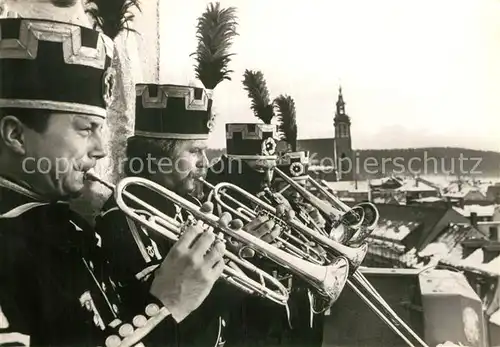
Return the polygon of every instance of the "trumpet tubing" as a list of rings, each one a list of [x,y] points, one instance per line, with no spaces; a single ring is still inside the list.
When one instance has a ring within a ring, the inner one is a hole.
[[[327,251],[332,251],[337,256],[342,256],[346,258],[353,268],[357,268],[363,260],[367,252],[368,248],[366,244],[353,248],[343,245],[325,236],[316,231],[311,229],[294,219],[287,222],[287,223],[300,234],[305,235],[313,239],[323,247],[328,247]],[[259,207],[273,215],[276,215],[276,209],[272,206],[261,200],[239,187],[230,183],[225,182],[215,185],[213,192],[213,196],[219,205],[225,205],[221,198],[225,193],[220,191],[223,189],[230,189],[250,200]]]
[[[380,216],[379,211],[373,203],[367,202],[362,202],[355,206],[362,208],[364,212],[363,216],[364,216],[362,225],[352,237],[348,241],[351,243],[358,243],[364,241],[371,233],[376,227],[378,223]],[[342,210],[346,211],[350,210],[350,207],[344,203],[337,197],[326,190],[324,186],[315,180],[309,176],[308,181],[325,196],[332,205],[335,204],[339,206]]]
[[[277,217],[273,216],[274,219],[280,222],[284,228],[282,235],[286,236],[288,240],[287,240],[281,236],[275,239],[276,241],[282,244],[291,253],[298,257],[320,265],[325,264],[326,260],[323,254],[322,254],[313,248],[307,246],[304,242],[304,240],[300,240],[287,229],[289,229],[285,222],[281,220]],[[220,198],[215,201],[225,210],[236,216],[247,223],[254,219],[258,216],[258,213],[252,209],[225,192],[220,192],[221,196],[227,199],[238,207],[233,207],[226,203]],[[200,180],[210,189],[210,197],[214,198],[214,190],[215,186],[204,180]],[[302,246],[306,248],[306,250],[301,249],[300,247],[293,244],[289,241],[294,241]]]
[[[234,230],[224,225],[220,225],[218,216],[200,211],[199,206],[185,199],[164,187],[152,181],[138,177],[128,177],[123,179],[114,187],[108,183],[107,187],[113,187],[116,203],[121,210],[135,220],[164,235],[173,241],[177,241],[180,234],[180,224],[172,218],[126,191],[127,187],[131,185],[136,185],[144,187],[162,196],[183,210],[187,211],[196,219],[232,238],[301,277],[315,288],[320,294],[333,300],[337,299],[345,285],[349,271],[349,264],[346,258],[340,257],[334,262],[326,266],[317,265],[298,258],[281,250],[274,246],[265,242],[243,230]],[[243,261],[227,251],[225,255],[230,259],[236,261],[252,270],[258,269],[262,278],[267,278],[280,289],[285,289],[284,293],[274,293],[261,284],[245,276],[241,276],[237,271],[226,266],[224,270],[224,277],[230,276],[240,283],[252,290],[254,286],[265,292],[267,298],[284,305],[288,299],[288,293],[282,284],[273,277],[249,263]],[[124,198],[125,196],[150,212],[154,217],[151,221],[146,219],[137,213],[125,203]],[[89,176],[96,180],[104,182],[95,176]],[[163,225],[159,225],[158,221],[162,221]]]
[[[289,177],[279,169],[275,167],[275,172],[291,187],[295,189],[302,197],[308,201],[326,216],[336,216],[339,221],[333,225],[336,226],[343,224],[350,228],[344,230],[344,234],[339,236],[337,239],[338,242],[349,245],[362,243],[373,231],[378,223],[379,217],[379,213],[375,205],[369,202],[363,202],[351,208],[335,196],[327,191],[324,186],[319,183],[308,175],[306,182],[308,182],[321,192],[327,198],[328,204],[315,196],[306,189]],[[351,216],[354,220],[349,221],[348,218]]]
[[[124,191],[128,185],[135,184],[147,187],[166,197],[182,209],[188,211],[198,220],[202,221],[215,229],[219,229],[226,235],[253,249],[257,252],[273,261],[279,265],[290,270],[301,277],[312,285],[321,293],[329,297],[338,297],[345,284],[349,270],[349,266],[347,260],[340,258],[333,264],[326,266],[315,265],[291,255],[277,248],[242,230],[234,230],[230,228],[219,224],[219,218],[213,214],[208,214],[200,211],[198,206],[159,185],[155,183],[141,178],[136,177],[134,178],[126,178],[120,181],[117,186],[117,192]],[[124,205],[121,195],[117,194],[115,197],[117,202]]]
[[[274,172],[280,177],[292,188],[296,191],[305,199],[325,216],[329,219],[334,229],[338,227],[342,224],[348,227],[348,229],[344,229],[345,235],[339,238],[339,242],[344,243],[351,239],[362,226],[365,218],[364,209],[356,207],[352,209],[348,207],[338,209],[334,207],[331,200],[327,203],[315,196],[302,186],[279,169],[275,167]],[[313,181],[316,183],[309,175],[306,182]]]

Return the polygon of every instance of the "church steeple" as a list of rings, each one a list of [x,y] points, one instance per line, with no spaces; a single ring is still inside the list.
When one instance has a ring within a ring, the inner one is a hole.
[[[351,124],[350,117],[346,114],[345,105],[342,92],[342,88],[340,85],[338,99],[336,103],[336,110],[334,120],[335,137],[334,138],[334,155],[338,179],[344,181],[350,181],[354,180],[353,152],[351,140],[351,133],[350,128]]]
[[[335,121],[338,122],[338,121],[342,121],[346,122],[350,124],[350,120],[345,111],[345,102],[343,98],[342,89],[341,85],[340,87],[339,85],[339,90],[338,99],[336,103]]]

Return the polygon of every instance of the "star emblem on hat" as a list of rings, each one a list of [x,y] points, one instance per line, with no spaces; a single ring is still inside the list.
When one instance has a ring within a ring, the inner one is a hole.
[[[292,175],[292,176],[296,177],[302,175],[304,172],[304,168],[303,164],[298,162],[295,162],[290,165],[290,171]]]
[[[114,68],[110,67],[105,71],[105,72],[103,76],[103,98],[106,105],[107,107],[111,104],[113,97],[113,89],[115,85],[116,79],[116,72]]]
[[[262,154],[270,156],[275,154],[276,148],[276,141],[272,138],[270,137],[268,138],[262,142]]]

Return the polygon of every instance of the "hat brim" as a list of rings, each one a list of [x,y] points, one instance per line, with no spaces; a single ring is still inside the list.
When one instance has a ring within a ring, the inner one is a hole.
[[[70,102],[67,102],[44,100],[10,99],[0,99],[0,108],[12,108],[35,109],[50,110],[56,112],[63,112],[87,114],[92,115],[99,116],[106,119],[106,109],[96,106],[82,104]]]

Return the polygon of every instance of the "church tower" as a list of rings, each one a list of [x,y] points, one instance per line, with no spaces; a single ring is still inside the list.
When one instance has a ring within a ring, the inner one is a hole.
[[[335,163],[337,170],[337,180],[342,181],[353,181],[354,179],[355,165],[351,140],[351,133],[350,129],[351,123],[350,118],[345,111],[345,104],[342,93],[342,88],[339,86],[339,92],[334,120],[334,127],[335,131],[334,142],[334,153]]]

